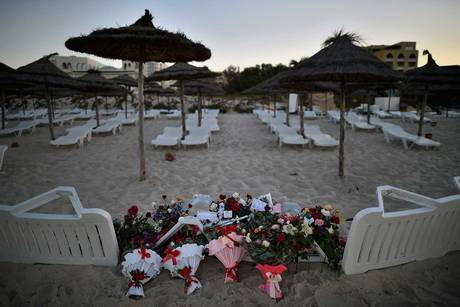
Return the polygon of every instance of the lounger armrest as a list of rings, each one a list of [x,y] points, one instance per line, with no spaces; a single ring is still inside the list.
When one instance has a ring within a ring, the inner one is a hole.
[[[381,186],[377,187],[377,192],[378,206],[382,211],[384,217],[386,213],[384,206],[384,202],[383,197],[389,197],[395,199],[406,201],[429,209],[437,209],[438,202],[434,199],[418,194],[404,190],[394,187],[386,185],[387,186]]]

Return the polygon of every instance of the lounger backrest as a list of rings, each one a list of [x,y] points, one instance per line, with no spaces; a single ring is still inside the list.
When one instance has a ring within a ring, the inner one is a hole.
[[[343,270],[347,274],[357,274],[372,270],[401,264],[413,261],[442,256],[448,252],[460,249],[460,194],[438,199],[433,199],[389,186],[382,186],[377,188],[377,193],[379,204],[379,208],[367,208],[357,213],[354,218],[349,233],[342,263]],[[420,208],[388,213],[384,211],[383,200],[384,196],[402,200],[419,205]]]
[[[180,137],[182,134],[181,128],[179,127],[165,127],[164,130],[163,134],[164,136],[175,137]]]
[[[28,263],[70,264],[115,266],[118,261],[118,245],[111,217],[106,211],[99,209],[83,209],[75,189],[71,187],[57,187],[57,188],[14,206],[0,206],[0,261]],[[27,212],[60,198],[68,198],[75,210],[75,214],[53,214],[33,213]]]
[[[192,127],[188,128],[190,137],[191,136],[209,136],[209,128],[207,127]]]

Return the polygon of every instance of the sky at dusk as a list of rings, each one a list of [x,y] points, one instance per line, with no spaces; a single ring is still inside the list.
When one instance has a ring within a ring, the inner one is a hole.
[[[290,60],[312,55],[320,50],[323,40],[335,30],[342,28],[359,33],[364,39],[365,44],[392,44],[401,41],[416,41],[419,54],[419,66],[426,64],[426,57],[421,55],[421,51],[428,48],[440,65],[460,64],[460,0],[423,0],[411,1],[383,0],[379,1],[369,0],[356,1],[332,0],[313,1],[307,0],[195,0],[191,1],[181,0],[120,1],[112,0],[86,1],[50,0],[0,0],[0,61],[15,68],[26,64],[52,52],[57,52],[61,55],[84,55],[67,50],[63,43],[69,37],[89,33],[96,28],[122,26],[131,24],[144,13],[144,9],[149,9],[154,17],[154,24],[171,31],[182,31],[190,38],[203,43],[213,51],[211,59],[202,63],[214,70],[221,71],[231,64],[242,68],[262,63],[281,63],[288,64]],[[120,67],[122,61],[112,61],[89,56],[105,64]]]

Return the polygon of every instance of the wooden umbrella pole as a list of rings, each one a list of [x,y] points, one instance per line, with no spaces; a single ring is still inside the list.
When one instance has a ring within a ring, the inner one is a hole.
[[[289,98],[288,96],[286,111],[286,124],[289,128],[290,125],[289,118]]]
[[[186,135],[186,127],[185,116],[184,97],[184,85],[182,79],[180,82],[180,98],[181,108],[182,126],[182,140],[184,140]]]
[[[339,176],[342,177],[344,176],[344,150],[345,128],[345,111],[346,99],[344,82],[342,82],[341,87],[341,93],[340,114],[340,128],[339,149]]]
[[[325,96],[325,115],[327,115],[328,109],[328,94],[326,91]]]
[[[128,106],[128,99],[130,90],[130,86],[127,86],[126,98],[125,103],[125,119],[127,119],[128,115],[127,116],[128,112],[127,110]]]
[[[5,129],[5,109],[6,99],[4,91],[2,91],[2,98],[1,109],[2,113],[1,117],[2,125],[2,129]]]
[[[52,96],[50,95],[49,94],[47,102],[48,116],[48,120],[50,135],[52,140],[55,140],[54,129],[53,124],[53,120],[52,116],[51,107]]]
[[[371,96],[369,93],[368,97],[367,106],[367,123],[370,124],[370,106],[371,100]]]
[[[420,112],[420,116],[418,130],[418,136],[422,136],[423,132],[424,115],[427,102],[428,94],[428,90],[429,89],[425,88],[424,98],[422,104]]]
[[[389,90],[389,94],[388,109],[388,114],[390,112],[391,108],[391,89]]]
[[[202,100],[201,89],[202,88],[198,87],[198,126],[201,127],[202,119]]]
[[[272,117],[276,118],[276,110],[277,112],[276,105],[276,95],[273,96],[274,104],[274,116]]]
[[[95,100],[94,104],[95,102],[96,116],[96,126],[99,127],[100,125],[100,118],[99,114],[98,103],[97,96],[96,95]]]
[[[301,94],[299,97],[299,105],[300,127],[300,132],[301,136],[305,138],[304,131],[304,105],[303,107],[305,96],[307,94]]]
[[[143,93],[144,87],[143,64],[143,62],[139,61],[139,66],[138,64],[139,70],[138,80],[139,110],[139,151],[140,167],[139,180],[142,181],[146,179],[146,166],[144,146],[144,97]]]

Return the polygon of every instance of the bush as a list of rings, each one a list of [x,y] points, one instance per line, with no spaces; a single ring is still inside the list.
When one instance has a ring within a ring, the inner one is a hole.
[[[246,104],[244,104],[240,103],[240,104],[235,105],[234,110],[235,112],[240,113],[252,113],[253,109],[253,107]]]

